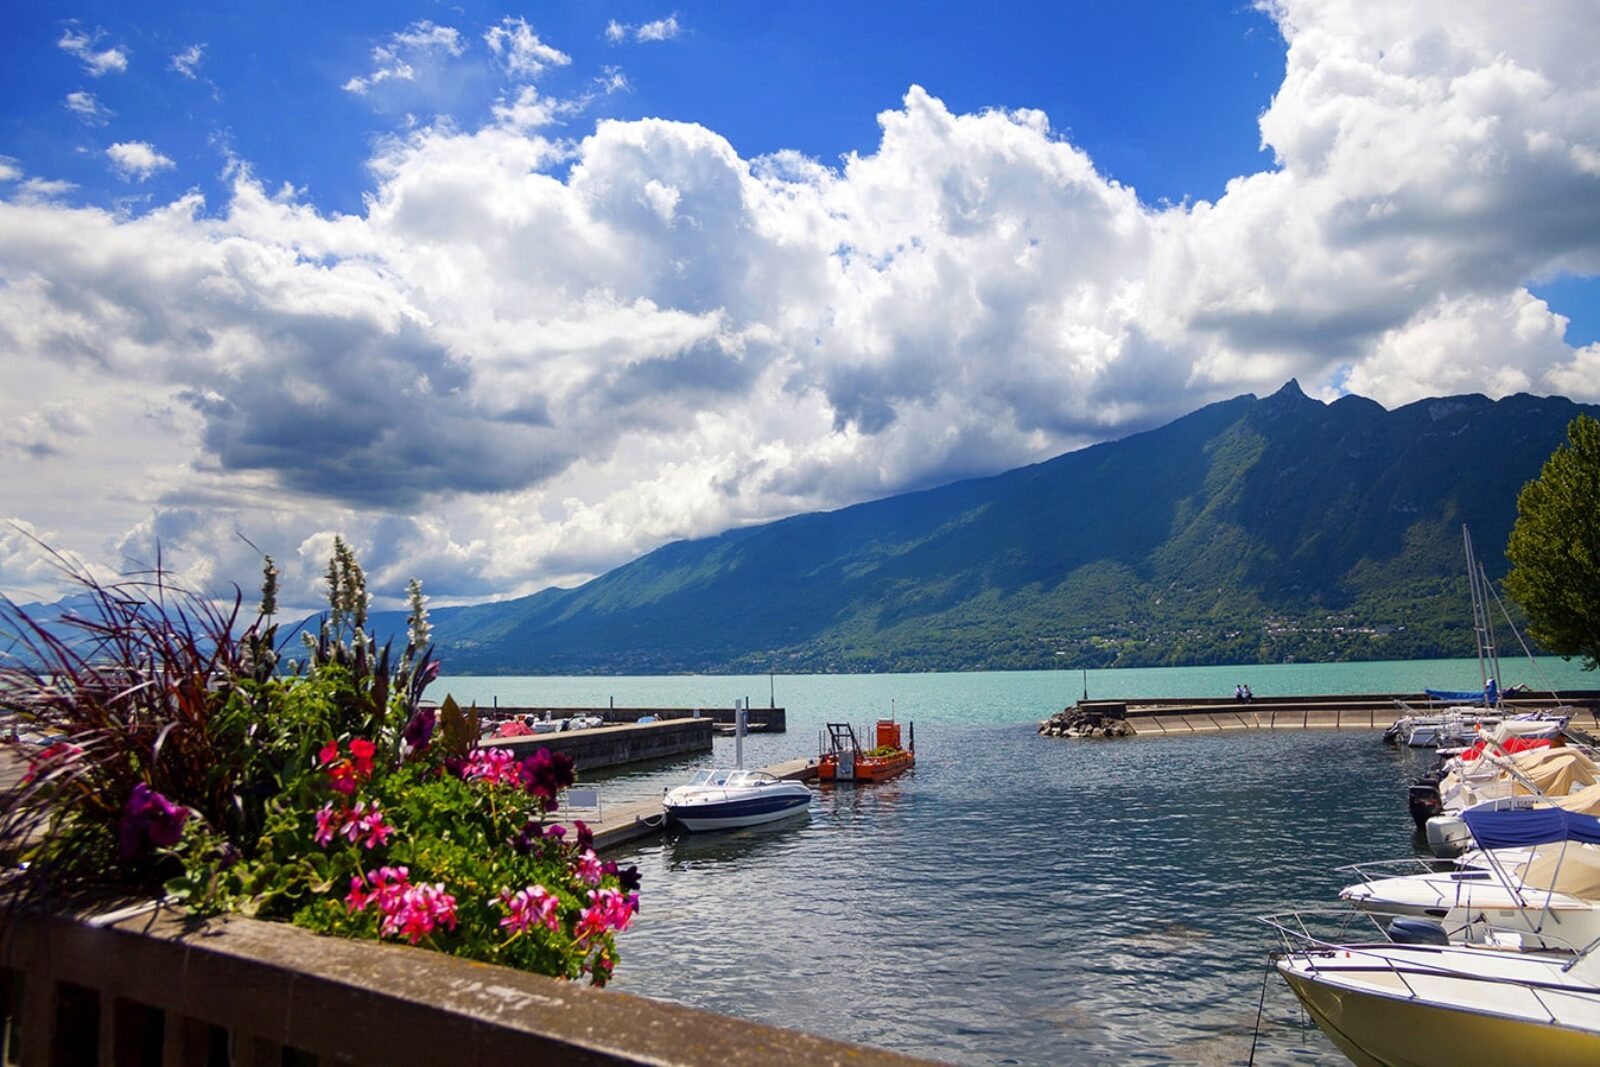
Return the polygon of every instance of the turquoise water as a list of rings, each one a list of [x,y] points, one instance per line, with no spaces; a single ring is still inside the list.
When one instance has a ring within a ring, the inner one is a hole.
[[[1257,696],[1350,693],[1419,692],[1422,688],[1469,689],[1481,686],[1476,659],[1101,670],[838,675],[599,677],[443,677],[428,692],[439,699],[448,691],[459,701],[534,706],[604,706],[613,699],[619,705],[730,707],[736,698],[749,697],[753,706],[766,707],[773,699],[793,716],[842,715],[859,722],[889,711],[891,701],[921,722],[1001,723],[1036,721],[1081,698],[1086,683],[1090,698],[1231,696],[1236,684],[1249,684]],[[1543,657],[1536,665],[1525,659],[1503,661],[1503,686],[1525,684],[1534,690],[1600,688],[1600,674],[1583,672],[1575,662]]]
[[[776,701],[788,708],[789,733],[749,737],[746,762],[757,765],[815,753],[822,722],[843,719],[864,726],[895,701],[899,718],[917,723],[918,766],[904,777],[877,786],[822,788],[807,817],[737,832],[649,839],[615,856],[643,873],[643,911],[621,943],[617,988],[733,1015],[961,1064],[1243,1063],[1247,1057],[1270,937],[1254,916],[1303,904],[1328,905],[1348,879],[1333,869],[1342,864],[1413,854],[1417,842],[1405,807],[1405,784],[1425,767],[1422,755],[1381,745],[1376,731],[1298,732],[1081,743],[1038,737],[1034,723],[1079,696],[1084,678],[1077,672],[778,677]],[[1474,687],[1476,661],[1088,672],[1091,697],[1225,695],[1245,681],[1260,695]],[[442,679],[429,695],[507,704],[729,705],[738,696],[766,705],[769,679],[760,677]],[[1300,1014],[1285,986],[1269,982],[1259,1064],[1341,1064],[1345,1060]],[[593,777],[607,803],[658,794],[699,760]],[[1547,660],[1540,665],[1551,685],[1582,689],[1596,682],[1572,665]],[[719,738],[715,759],[731,762],[732,741]],[[1506,682],[1540,683],[1508,666]]]

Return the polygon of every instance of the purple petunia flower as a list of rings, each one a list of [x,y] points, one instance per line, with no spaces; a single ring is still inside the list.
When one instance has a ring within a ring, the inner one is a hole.
[[[135,786],[125,806],[119,832],[121,857],[125,860],[132,859],[144,851],[146,843],[159,847],[173,847],[180,840],[183,827],[190,813],[187,808],[176,805],[141,781]]]
[[[431,740],[436,726],[437,716],[435,709],[431,707],[425,707],[418,710],[407,725],[403,733],[403,738],[411,752],[419,752],[426,749]]]
[[[521,775],[524,786],[529,793],[545,803],[547,811],[556,811],[556,800],[560,789],[572,785],[575,779],[573,758],[565,753],[554,752],[547,748],[541,748],[521,761]]]

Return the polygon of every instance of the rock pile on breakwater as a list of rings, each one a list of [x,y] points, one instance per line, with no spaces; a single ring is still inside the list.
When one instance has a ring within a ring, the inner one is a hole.
[[[1040,723],[1039,734],[1055,737],[1107,739],[1133,736],[1134,731],[1127,721],[1122,709],[1114,707],[1084,707],[1080,705],[1063,709]]]

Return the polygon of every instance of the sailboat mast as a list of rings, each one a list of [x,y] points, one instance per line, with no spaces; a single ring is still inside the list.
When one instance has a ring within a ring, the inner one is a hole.
[[[1467,526],[1463,524],[1463,536],[1467,565],[1477,657],[1480,665],[1480,686],[1486,690],[1488,679],[1488,669],[1485,652],[1485,616],[1479,584],[1478,567],[1474,556],[1470,533]]]
[[[1487,639],[1487,659],[1490,671],[1489,678],[1495,682],[1497,695],[1503,684],[1503,680],[1498,652],[1498,644],[1493,621],[1493,615],[1488,606],[1488,595],[1493,591],[1481,560],[1478,565],[1480,589],[1483,593],[1483,605]]]

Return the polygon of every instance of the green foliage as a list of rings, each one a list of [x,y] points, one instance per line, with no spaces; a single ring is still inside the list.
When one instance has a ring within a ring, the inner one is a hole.
[[[1568,426],[1566,442],[1548,458],[1538,478],[1525,484],[1518,498],[1518,516],[1506,549],[1513,566],[1505,581],[1507,589],[1527,613],[1532,635],[1548,650],[1567,657],[1582,656],[1586,671],[1600,666],[1600,421],[1582,414]]]
[[[28,861],[26,884],[44,896],[109,881],[166,894],[199,914],[227,911],[296,923],[332,935],[400,939],[464,956],[604,984],[616,962],[615,939],[637,907],[637,874],[598,860],[581,822],[572,840],[543,830],[561,789],[572,783],[571,760],[543,749],[519,762],[504,748],[479,749],[478,713],[447,698],[438,710],[419,703],[438,666],[416,642],[428,632],[419,586],[413,585],[412,639],[397,658],[363,629],[365,591],[359,565],[341,539],[328,572],[335,623],[322,627],[303,673],[282,674],[266,611],[236,639],[231,615],[162,585],[160,598],[136,598],[137,588],[102,589],[82,575],[102,614],[81,624],[95,640],[86,651],[57,639],[13,608],[18,632],[31,634],[39,670],[0,675],[0,705],[57,742],[32,756],[28,779],[7,798],[0,845]],[[275,599],[271,563],[266,564],[263,609]]]

